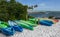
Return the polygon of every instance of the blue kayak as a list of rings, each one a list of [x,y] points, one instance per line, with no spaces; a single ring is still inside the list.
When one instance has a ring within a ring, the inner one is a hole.
[[[23,28],[22,27],[17,25],[14,21],[8,21],[9,25],[13,27],[15,31],[17,31],[22,32],[23,30]]]
[[[52,26],[52,23],[51,23],[47,21],[42,20],[42,21],[39,22],[39,24],[48,26]]]
[[[10,27],[6,28],[2,28],[0,29],[2,33],[8,36],[13,35],[14,35],[15,31],[14,28]]]
[[[54,24],[53,21],[47,20],[42,20],[49,23]]]
[[[3,34],[8,35],[13,35],[15,32],[14,28],[10,26],[8,26],[8,23],[1,21],[0,22],[0,30]]]

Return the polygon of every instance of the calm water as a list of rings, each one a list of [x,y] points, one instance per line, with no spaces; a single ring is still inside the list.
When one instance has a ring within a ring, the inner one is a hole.
[[[47,17],[51,16],[60,17],[60,12],[45,12],[45,14],[38,14],[40,13],[36,14],[29,14],[30,16],[39,17]]]

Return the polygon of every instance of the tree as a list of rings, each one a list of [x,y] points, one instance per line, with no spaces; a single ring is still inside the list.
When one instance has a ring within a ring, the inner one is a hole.
[[[25,6],[20,3],[15,1],[16,0],[10,0],[8,3],[7,0],[4,1],[1,1],[0,4],[0,18],[4,20],[3,21],[13,20],[22,19],[26,19],[27,11],[28,6]]]
[[[7,4],[8,4],[6,0],[1,0],[0,3],[0,19],[2,19],[6,21],[8,18],[8,13],[6,12],[8,12],[7,8]]]
[[[38,7],[38,5],[35,5],[28,7],[28,9],[32,9]]]
[[[10,3],[16,3],[16,1],[14,0],[10,0]]]

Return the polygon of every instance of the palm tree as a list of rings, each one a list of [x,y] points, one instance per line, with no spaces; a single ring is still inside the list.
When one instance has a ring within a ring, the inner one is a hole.
[[[37,7],[38,7],[38,5],[34,5],[27,8],[29,9],[33,9]]]

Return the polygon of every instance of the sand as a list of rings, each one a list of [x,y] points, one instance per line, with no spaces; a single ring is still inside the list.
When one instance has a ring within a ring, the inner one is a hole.
[[[0,37],[60,37],[60,20],[58,23],[51,25],[53,26],[48,26],[38,25],[36,28],[35,26],[33,31],[26,29],[23,30],[23,32],[17,32],[12,36],[5,36],[4,34],[0,33]]]

